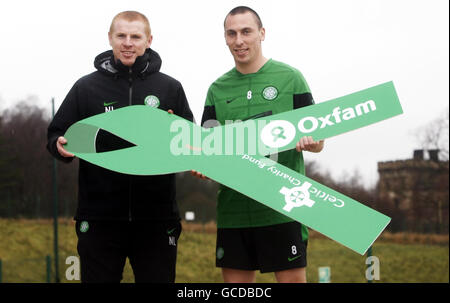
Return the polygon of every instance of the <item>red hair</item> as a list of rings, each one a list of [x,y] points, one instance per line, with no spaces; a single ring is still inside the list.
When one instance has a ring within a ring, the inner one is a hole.
[[[146,16],[136,11],[124,11],[119,13],[113,18],[113,19],[110,26],[109,32],[111,33],[113,32],[113,28],[114,22],[118,19],[123,19],[130,22],[135,21],[141,21],[144,23],[145,27],[145,33],[149,38],[151,34],[150,24]]]

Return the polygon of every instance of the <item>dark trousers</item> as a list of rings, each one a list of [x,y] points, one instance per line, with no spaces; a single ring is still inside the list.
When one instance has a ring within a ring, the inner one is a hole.
[[[162,222],[146,221],[127,222],[123,221],[76,221],[76,231],[78,238],[77,250],[80,257],[81,283],[97,282],[110,283],[119,283],[122,279],[123,269],[128,256],[135,278],[135,282],[154,282],[171,283],[175,282],[176,266],[177,244],[181,231],[181,225],[179,221],[166,221]]]

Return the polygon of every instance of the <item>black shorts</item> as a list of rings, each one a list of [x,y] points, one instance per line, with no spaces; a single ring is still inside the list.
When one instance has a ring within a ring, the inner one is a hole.
[[[135,277],[135,282],[160,282],[169,283],[175,281],[176,267],[177,242],[181,232],[181,225],[179,221],[156,222],[152,221],[132,222],[110,221],[76,221],[76,231],[78,238],[77,250],[80,257],[81,282],[120,282],[127,257],[128,257]]]
[[[290,222],[271,226],[244,228],[219,228],[217,232],[216,255],[216,266],[235,269],[248,270],[260,270],[261,273],[270,272],[275,272],[289,269],[306,267],[307,264],[306,259],[307,241],[302,241],[301,224],[297,222]]]

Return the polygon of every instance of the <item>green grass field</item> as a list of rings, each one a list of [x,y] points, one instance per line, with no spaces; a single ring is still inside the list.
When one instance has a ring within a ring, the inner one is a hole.
[[[0,219],[0,258],[2,262],[2,281],[15,283],[26,282],[46,282],[46,266],[45,255],[53,255],[53,226],[50,220],[18,220]],[[373,246],[373,254],[380,260],[380,280],[375,282],[395,283],[400,282],[449,282],[449,250],[448,237],[445,243],[435,244],[414,243],[410,244],[393,243],[399,240],[387,240],[380,237]],[[366,256],[362,256],[329,239],[312,235],[308,245],[308,261],[307,278],[309,282],[318,282],[318,267],[327,266],[331,267],[331,282],[350,283],[365,283]],[[222,282],[220,269],[215,267],[215,233],[185,228],[178,242],[178,257],[176,282],[184,283],[199,282]],[[69,265],[64,264],[67,256],[77,256],[76,249],[77,242],[73,222],[69,220],[59,222],[59,257],[60,277],[62,282],[73,282],[65,280],[65,272]],[[275,282],[273,273],[263,274],[257,273],[257,282]],[[134,282],[131,268],[127,262],[124,272],[123,282]]]

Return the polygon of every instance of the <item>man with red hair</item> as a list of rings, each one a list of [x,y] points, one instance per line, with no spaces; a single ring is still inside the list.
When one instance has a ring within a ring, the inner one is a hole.
[[[136,282],[174,282],[177,248],[177,241],[181,231],[180,217],[175,199],[175,175],[135,176],[117,173],[94,165],[80,159],[79,164],[79,183],[78,208],[75,216],[78,241],[77,247],[80,258],[82,282],[120,282],[127,256],[133,270]],[[108,36],[112,49],[97,56],[94,62],[96,71],[78,80],[67,95],[48,128],[48,149],[53,156],[64,162],[70,162],[74,156],[63,148],[67,141],[63,136],[69,126],[84,118],[123,107],[140,104],[160,108],[192,121],[193,117],[182,86],[178,81],[160,72],[161,58],[155,51],[150,48],[152,41],[151,29],[147,18],[143,14],[133,11],[125,11],[115,16],[111,24]],[[104,152],[129,147],[129,143],[101,129],[97,134],[95,143],[97,152]]]

